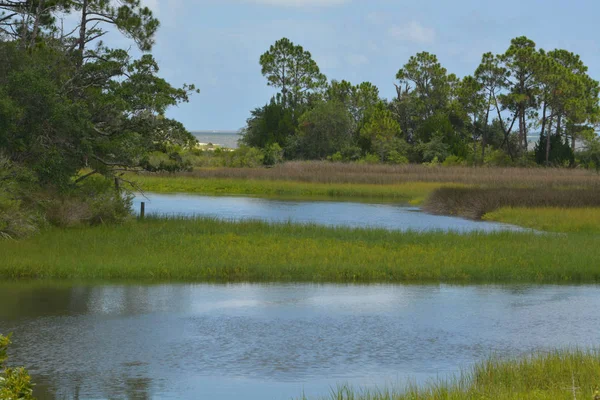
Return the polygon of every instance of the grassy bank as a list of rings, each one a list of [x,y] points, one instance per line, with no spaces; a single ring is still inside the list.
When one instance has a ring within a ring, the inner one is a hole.
[[[412,387],[400,390],[360,391],[348,387],[339,389],[323,400],[330,400],[485,400],[552,400],[595,399],[596,388],[600,383],[600,353],[596,351],[585,352],[579,351],[557,351],[547,354],[538,354],[523,358],[510,360],[503,360],[492,358],[476,365],[471,370],[452,380],[431,384],[422,388]]]
[[[520,208],[504,207],[483,216],[483,220],[503,222],[549,232],[579,233],[600,234],[600,207],[594,208],[558,208],[554,207],[538,208]]]
[[[430,182],[413,182],[381,185],[342,183],[329,184],[314,182],[286,181],[252,180],[221,178],[206,178],[184,175],[137,175],[133,179],[145,191],[160,193],[191,193],[213,195],[239,195],[292,197],[329,198],[350,198],[367,199],[390,200],[415,204],[419,204],[436,189],[441,187],[445,184]]]
[[[593,235],[578,234],[560,235],[541,235],[530,233],[461,234],[447,233],[409,233],[283,224],[276,225],[254,222],[226,222],[208,219],[190,220],[152,219],[118,226],[103,226],[91,229],[55,229],[26,240],[0,242],[0,279],[119,279],[145,281],[234,282],[398,282],[512,283],[518,282],[561,283],[600,282],[600,269],[597,265],[600,254],[597,238]]]
[[[436,189],[427,199],[423,207],[425,211],[436,214],[445,215],[455,215],[473,219],[481,219],[484,215],[505,207],[537,208],[544,207],[575,209],[589,207],[600,207],[600,189],[582,188],[483,188],[479,187],[465,188],[448,187]],[[560,214],[554,219],[558,221]],[[527,214],[523,210],[521,214]]]

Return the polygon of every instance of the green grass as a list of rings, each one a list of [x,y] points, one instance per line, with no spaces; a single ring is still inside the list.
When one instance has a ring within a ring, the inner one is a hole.
[[[252,222],[226,222],[208,219],[188,220],[168,219],[149,219],[142,222],[135,221],[119,226],[102,226],[95,228],[49,230],[29,239],[0,242],[0,279],[60,279],[213,282],[375,282],[390,283],[413,282],[494,283],[530,282],[549,283],[567,283],[600,282],[600,247],[596,236],[583,234],[547,235],[507,232],[490,234],[422,233],[411,233]]]
[[[244,179],[216,178],[205,178],[190,176],[177,176],[138,175],[129,177],[145,191],[160,193],[192,193],[214,195],[250,195],[267,197],[271,196],[323,198],[347,198],[392,200],[415,204],[420,204],[433,191],[448,184],[432,182],[413,182],[390,184],[324,183],[315,182],[279,181]]]
[[[322,399],[333,400],[501,400],[594,400],[597,386],[600,382],[600,351],[556,351],[549,353],[540,353],[522,358],[505,360],[493,358],[477,364],[469,371],[450,380],[433,383],[420,388],[414,386],[401,390],[392,389],[375,391],[366,391],[356,390],[350,387],[342,387]]]
[[[515,208],[505,207],[485,215],[483,219],[493,221],[503,222],[540,230],[551,232],[577,233],[600,234],[600,208]]]

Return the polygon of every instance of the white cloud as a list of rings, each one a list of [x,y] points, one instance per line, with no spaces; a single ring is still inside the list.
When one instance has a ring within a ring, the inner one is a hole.
[[[426,27],[416,21],[412,21],[402,26],[394,26],[389,29],[389,34],[396,39],[410,42],[418,44],[430,44],[434,42],[437,34],[433,28]]]

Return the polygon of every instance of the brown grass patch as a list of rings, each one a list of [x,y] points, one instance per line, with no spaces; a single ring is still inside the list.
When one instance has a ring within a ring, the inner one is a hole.
[[[460,167],[429,167],[421,165],[405,165],[401,166],[335,163],[327,162],[289,162],[270,168],[231,168],[199,169],[192,172],[175,174],[179,176],[205,178],[271,180],[276,181],[292,181],[322,183],[390,184],[410,182],[433,182],[508,187],[588,187],[600,188],[600,175],[586,170],[543,168],[490,168]]]
[[[532,188],[453,188],[448,187],[435,190],[425,202],[423,209],[429,213],[444,215],[455,215],[473,219],[480,219],[488,213],[504,207],[523,207],[527,208],[540,207],[572,208],[595,207],[600,207],[600,189],[572,189]]]

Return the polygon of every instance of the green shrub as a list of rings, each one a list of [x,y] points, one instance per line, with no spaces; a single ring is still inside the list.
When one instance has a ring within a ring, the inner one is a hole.
[[[33,400],[33,386],[34,386],[28,373],[24,368],[10,368],[6,367],[7,355],[7,350],[10,343],[10,337],[0,335],[0,370],[0,399],[5,400]]]
[[[274,143],[269,145],[265,148],[263,150],[264,157],[263,161],[264,165],[271,166],[281,163],[283,160],[284,151],[278,143]]]
[[[444,166],[450,167],[451,166],[462,166],[466,164],[465,160],[460,157],[453,155],[451,155],[446,158],[442,164]]]
[[[62,227],[72,227],[82,225],[95,225],[117,223],[121,223],[131,216],[132,197],[128,194],[115,189],[112,180],[97,176],[88,178],[67,193],[47,193],[48,200],[41,202],[47,219],[52,225]]]
[[[499,150],[494,150],[486,153],[484,160],[484,164],[488,166],[495,167],[504,167],[512,165],[512,161],[510,157],[503,151],[498,149]]]
[[[257,148],[243,146],[235,150],[227,152],[223,151],[224,155],[225,161],[226,166],[236,168],[241,168],[248,167],[252,168],[261,166],[264,162],[264,155],[262,151]]]
[[[397,151],[393,150],[388,154],[386,162],[389,164],[400,165],[404,165],[409,164],[409,162],[408,158],[402,155]]]
[[[332,156],[328,157],[328,160],[334,162],[343,162],[344,160],[343,156],[342,156],[341,152],[337,151],[339,152],[334,153]]]
[[[362,164],[376,164],[380,163],[380,158],[378,155],[370,153],[367,153],[364,157],[359,160],[358,162]]]

